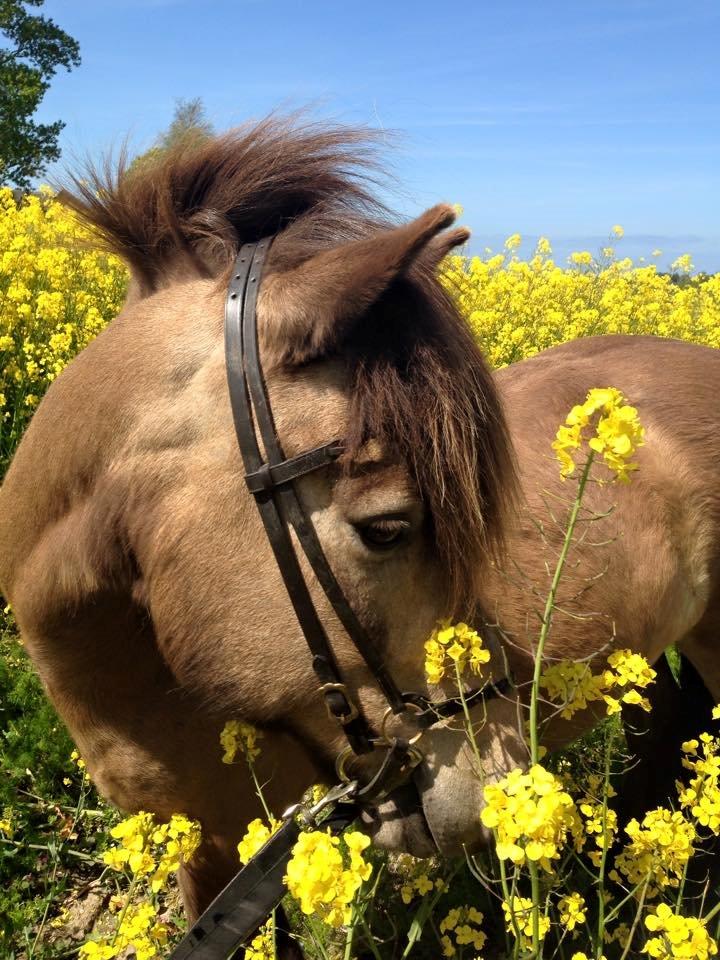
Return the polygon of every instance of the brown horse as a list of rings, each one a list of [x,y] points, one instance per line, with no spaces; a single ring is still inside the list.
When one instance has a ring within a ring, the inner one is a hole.
[[[560,534],[548,514],[572,488],[561,484],[548,448],[557,425],[591,386],[616,385],[637,405],[648,432],[637,475],[628,487],[592,486],[588,505],[600,514],[613,499],[616,507],[577,548],[552,636],[551,655],[586,656],[614,644],[631,646],[655,660],[669,642],[680,642],[716,697],[720,698],[718,561],[720,515],[719,356],[709,349],[649,338],[599,338],[568,344],[492,376],[435,272],[445,253],[468,237],[443,205],[407,225],[388,224],[357,171],[363,140],[348,131],[303,129],[271,122],[173,154],[143,170],[81,183],[72,204],[129,263],[133,280],[123,313],[54,382],[32,421],[0,492],[0,582],[49,695],[73,734],[100,791],[123,809],[189,813],[204,824],[204,845],[181,879],[188,913],[194,917],[238,867],[234,847],[248,820],[261,812],[245,770],[220,763],[219,731],[228,718],[242,718],[265,731],[260,772],[276,811],[296,800],[311,781],[330,776],[343,736],[324,711],[303,639],[243,478],[225,381],[222,322],[225,285],[239,243],[276,233],[257,306],[262,358],[278,433],[289,457],[339,436],[347,440],[342,461],[298,482],[298,490],[337,578],[401,689],[424,690],[423,643],[437,620],[451,611],[471,618],[478,602],[509,638],[506,651],[520,682],[527,674],[536,614]],[[464,733],[451,723],[427,733],[414,783],[422,800],[409,812],[390,801],[368,816],[381,843],[424,853],[480,840],[481,788]],[[519,731],[516,696],[490,702],[479,737],[486,777],[496,777],[528,757]],[[380,724],[385,702],[306,566],[304,570],[351,691],[372,723]],[[499,653],[491,665],[496,678],[505,670]]]

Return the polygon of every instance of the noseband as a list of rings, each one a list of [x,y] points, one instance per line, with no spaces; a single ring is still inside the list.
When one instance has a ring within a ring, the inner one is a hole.
[[[419,733],[431,726],[477,703],[495,697],[509,689],[507,678],[459,696],[432,703],[424,693],[401,692],[388,671],[373,640],[355,615],[325,556],[314,527],[302,505],[294,485],[296,479],[334,463],[343,453],[345,443],[339,438],[291,458],[285,456],[276,431],[260,361],[256,309],[263,268],[273,237],[241,247],[234,265],[227,296],[225,314],[225,342],[228,385],[236,433],[244,465],[246,483],[255,500],[283,580],[312,657],[312,663],[329,716],[341,726],[349,745],[341,755],[338,773],[343,774],[348,756],[365,754],[383,745],[390,754],[408,752],[411,744],[383,734],[388,717],[409,712],[413,717]],[[304,578],[290,534],[290,527],[343,627],[375,679],[389,706],[381,733],[373,730],[348,690]],[[259,447],[256,423],[264,454]]]

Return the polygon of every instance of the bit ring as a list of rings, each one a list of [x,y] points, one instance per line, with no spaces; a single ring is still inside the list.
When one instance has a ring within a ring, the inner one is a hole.
[[[380,742],[390,742],[391,738],[388,734],[387,729],[390,720],[395,717],[401,717],[410,710],[415,712],[418,717],[425,713],[425,707],[411,701],[406,701],[404,713],[395,713],[392,708],[388,708],[385,712],[381,721],[380,734]],[[411,746],[418,742],[426,731],[421,726],[416,733],[406,741]]]

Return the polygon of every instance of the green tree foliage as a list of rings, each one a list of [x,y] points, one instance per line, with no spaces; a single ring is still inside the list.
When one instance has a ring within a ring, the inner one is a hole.
[[[172,148],[178,144],[188,141],[201,141],[213,135],[213,128],[211,123],[205,115],[205,108],[201,98],[196,98],[189,100],[177,99],[172,121],[169,127],[158,139],[156,146],[163,150]]]
[[[40,7],[45,0],[0,0],[0,141],[0,184],[10,184],[25,188],[42,173],[48,163],[59,158],[58,137],[64,125],[60,120],[49,124],[35,123],[32,118],[49,87],[51,79],[60,67],[70,70],[80,63],[79,44],[47,17],[29,12],[28,7]]]
[[[214,135],[214,128],[205,114],[205,108],[201,98],[194,98],[189,100],[177,99],[172,120],[168,128],[157,137],[154,144],[145,152],[135,157],[129,167],[131,173],[142,169],[148,164],[160,159],[166,151],[182,145],[194,145]]]

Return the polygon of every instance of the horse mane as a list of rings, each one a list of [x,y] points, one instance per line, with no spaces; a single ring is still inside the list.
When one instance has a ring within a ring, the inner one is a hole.
[[[269,119],[203,142],[184,144],[134,169],[106,161],[100,172],[92,169],[73,179],[76,195],[63,194],[62,199],[99,233],[106,245],[128,262],[141,297],[188,274],[217,277],[229,271],[240,245],[279,233],[268,260],[268,272],[297,265],[321,249],[369,235],[390,224],[388,211],[372,194],[377,185],[374,133],[344,127],[300,125],[294,120]],[[396,450],[411,470],[430,515],[439,560],[448,578],[451,607],[465,610],[477,595],[477,578],[483,562],[501,551],[505,516],[513,505],[516,487],[513,454],[498,392],[484,359],[456,305],[433,270],[418,263],[388,289],[347,340],[330,348],[347,366],[349,382],[348,461],[373,436]]]
[[[374,153],[378,135],[369,130],[301,122],[295,117],[271,117],[202,141],[190,137],[160,154],[129,165],[125,151],[117,162],[109,155],[98,167],[90,162],[82,173],[70,177],[72,188],[60,191],[59,199],[91,227],[104,245],[126,261],[141,295],[147,295],[178,277],[178,269],[203,276],[214,276],[232,262],[240,245],[280,233],[297,235],[300,223],[309,249],[351,239],[363,232],[362,225],[387,221],[388,211],[373,195],[379,173]],[[285,243],[285,254],[295,260],[293,254]]]

